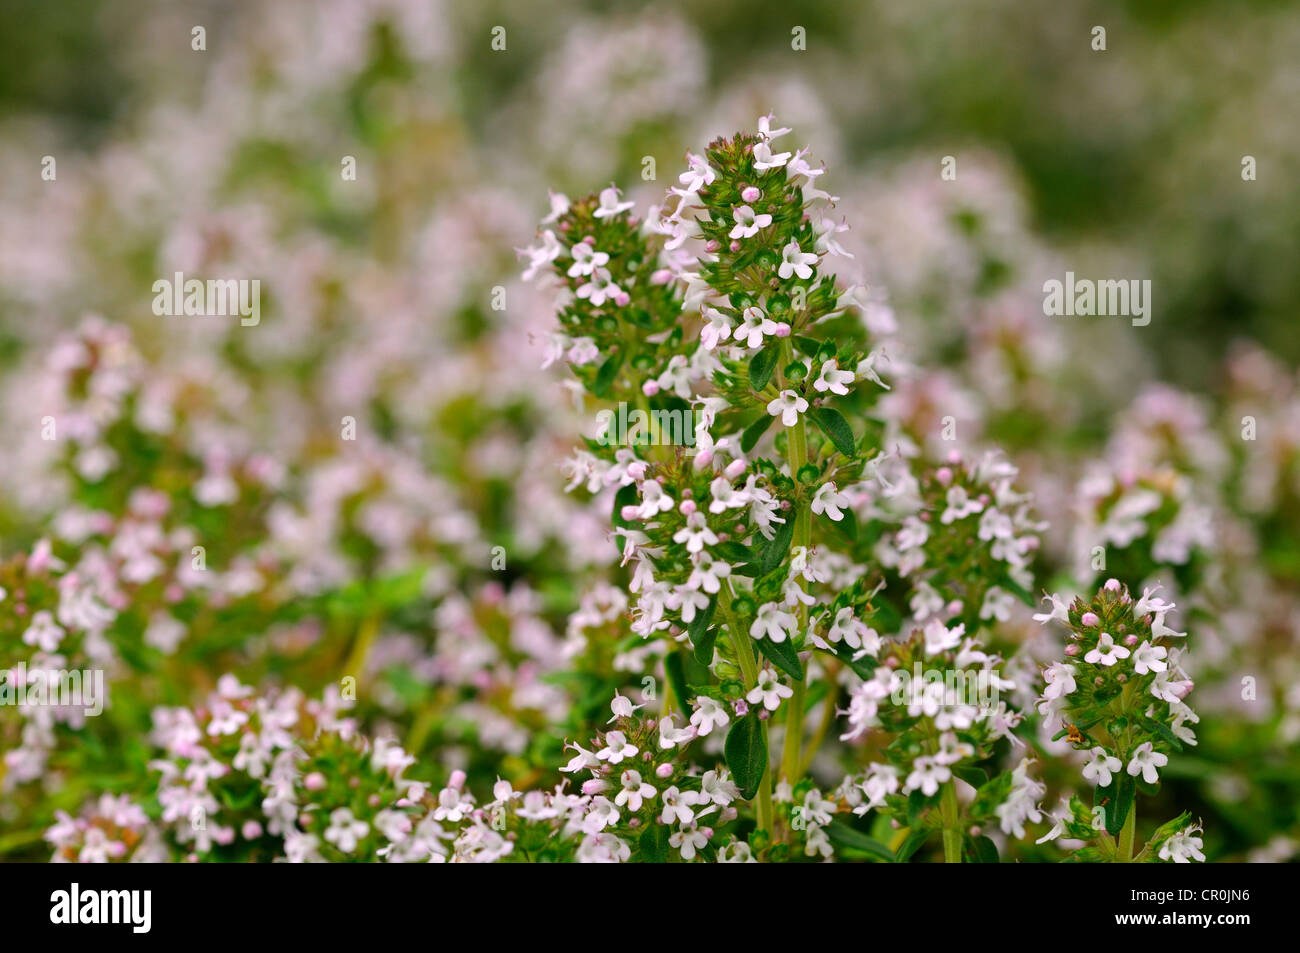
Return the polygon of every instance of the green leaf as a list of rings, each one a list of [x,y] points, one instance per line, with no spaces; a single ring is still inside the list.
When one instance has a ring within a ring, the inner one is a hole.
[[[612,383],[621,369],[623,361],[623,355],[621,351],[608,357],[597,371],[591,392],[598,397],[602,397],[607,394]]]
[[[807,413],[832,442],[840,453],[848,458],[854,457],[856,452],[856,442],[851,428],[843,416],[837,411],[830,408],[811,408]]]
[[[929,800],[918,788],[908,795],[906,813],[909,827],[916,828],[921,826],[921,815]]]
[[[789,640],[774,644],[768,637],[756,640],[761,653],[772,661],[775,666],[798,681],[802,681],[805,676],[796,650]]]
[[[869,855],[886,862],[895,862],[895,854],[885,845],[863,833],[845,824],[836,822],[829,825],[824,829],[832,843],[843,848]]]
[[[766,386],[771,377],[777,361],[777,347],[763,347],[750,359],[748,370],[750,385],[753,390],[760,391]]]
[[[683,707],[688,706],[691,695],[685,675],[682,655],[676,651],[671,651],[665,658],[665,671],[675,696]]]
[[[994,842],[986,836],[966,837],[966,845],[968,854],[972,863],[999,863],[999,858],[998,850]]]
[[[785,559],[789,552],[794,532],[795,517],[793,510],[786,514],[784,523],[778,524],[772,539],[765,544],[759,558],[760,575],[766,575],[776,569]]]
[[[744,798],[751,799],[755,796],[768,766],[768,752],[760,721],[755,712],[733,722],[724,745],[724,752],[727,763]]]
[[[1134,777],[1125,772],[1117,777],[1115,784],[1115,798],[1107,807],[1105,818],[1107,832],[1115,836],[1119,835],[1133,805],[1136,791],[1136,782]]]
[[[1146,727],[1157,734],[1177,752],[1183,751],[1183,745],[1181,741],[1168,725],[1157,719],[1147,718],[1139,715],[1140,722]]]
[[[988,777],[986,772],[978,767],[970,766],[956,768],[953,772],[958,778],[977,790],[988,782]]]
[[[752,558],[752,554],[748,548],[742,544],[733,540],[727,540],[712,548],[714,553],[733,565],[747,562]]]
[[[900,846],[895,856],[898,863],[906,863],[930,837],[933,831],[927,830],[913,830]]]
[[[694,649],[695,658],[701,664],[707,666],[712,662],[718,630],[711,625],[717,606],[717,596],[714,596],[703,610],[698,611],[688,627],[687,631]]]
[[[643,832],[639,840],[640,854],[640,861],[648,863],[666,863],[668,859],[668,852],[670,831],[667,825],[652,823]]]
[[[746,428],[741,435],[741,449],[746,453],[751,451],[776,418],[765,412]]]

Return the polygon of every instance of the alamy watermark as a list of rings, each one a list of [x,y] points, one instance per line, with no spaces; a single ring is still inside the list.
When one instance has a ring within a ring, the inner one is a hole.
[[[602,446],[643,446],[650,445],[695,446],[695,416],[690,408],[645,410],[640,408],[629,408],[626,402],[619,402],[617,409],[603,409],[597,413],[598,430],[595,438]]]
[[[73,670],[28,668],[26,662],[21,662],[13,669],[0,669],[0,705],[43,707],[80,708],[86,716],[97,716],[103,712],[106,695],[104,673],[103,669]]]
[[[154,282],[152,287],[155,297],[151,308],[156,316],[238,316],[242,326],[257,326],[260,322],[260,279],[185,279],[183,272],[176,272],[171,279],[160,279]]]
[[[916,706],[935,709],[960,707],[991,708],[997,706],[1000,695],[999,681],[992,669],[925,669],[919,660],[914,663],[912,671],[899,670],[891,695],[891,701],[898,706]]]
[[[1088,279],[1076,279],[1073,271],[1066,271],[1065,280],[1051,279],[1043,284],[1044,296],[1043,313],[1050,316],[1129,316],[1133,326],[1147,326],[1151,319],[1152,292],[1150,279],[1106,279],[1095,281]]]

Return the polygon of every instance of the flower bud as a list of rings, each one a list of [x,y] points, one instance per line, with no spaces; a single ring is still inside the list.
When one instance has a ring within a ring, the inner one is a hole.
[[[758,200],[761,196],[761,191],[756,187],[750,185],[744,187],[741,192],[742,200],[748,203],[752,203]]]
[[[1100,621],[1098,616],[1093,612],[1090,611],[1083,614],[1081,618],[1081,624],[1086,627],[1094,627],[1098,626]]]

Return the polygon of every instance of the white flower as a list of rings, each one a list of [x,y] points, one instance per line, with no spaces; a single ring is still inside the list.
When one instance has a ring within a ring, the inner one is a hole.
[[[632,208],[635,203],[630,201],[626,202],[619,202],[620,191],[612,185],[610,187],[601,191],[599,197],[600,204],[593,214],[595,218],[606,218],[620,213]]]
[[[708,164],[706,159],[688,152],[686,157],[689,165],[688,171],[679,175],[679,181],[687,192],[698,192],[703,186],[711,184],[716,179],[716,173]]]
[[[1144,589],[1143,595],[1133,606],[1134,617],[1139,619],[1148,613],[1164,613],[1177,607],[1174,603],[1165,603],[1155,595],[1160,590],[1161,585]]]
[[[589,276],[598,268],[608,263],[610,256],[606,253],[595,250],[593,246],[584,241],[580,241],[574,245],[571,251],[573,262],[567,272],[570,277]]]
[[[765,140],[770,141],[785,135],[792,130],[788,127],[783,127],[772,131],[770,126],[771,122],[774,118],[774,114],[768,114],[759,118],[757,122],[759,133]]]
[[[987,591],[979,613],[980,619],[985,620],[995,619],[999,621],[1005,621],[1009,619],[1016,600],[1015,596],[995,585]]]
[[[753,705],[761,702],[768,711],[776,711],[782,698],[790,698],[793,694],[793,689],[781,684],[775,673],[770,668],[764,668],[758,673],[756,686],[746,694],[746,700]]]
[[[583,820],[583,829],[586,833],[593,834],[597,833],[607,827],[618,823],[619,812],[613,803],[603,796],[598,796],[593,799]]]
[[[715,729],[729,724],[730,718],[726,710],[721,704],[711,697],[701,695],[696,697],[696,708],[689,721],[696,729],[698,736],[707,736]]]
[[[718,536],[708,527],[705,514],[697,510],[689,515],[686,522],[686,526],[676,532],[673,537],[674,542],[685,543],[688,553],[695,554],[700,553],[705,545],[714,545],[718,543]]]
[[[848,507],[851,499],[845,494],[839,492],[833,482],[828,481],[820,486],[814,495],[810,505],[811,510],[815,515],[824,513],[833,521],[841,521],[843,517],[842,507]]]
[[[1069,608],[1067,604],[1059,595],[1051,594],[1044,596],[1044,600],[1050,600],[1052,604],[1052,611],[1048,613],[1037,613],[1032,616],[1033,620],[1043,624],[1053,620],[1068,623],[1068,614]]]
[[[41,610],[32,615],[30,626],[23,632],[22,640],[25,644],[38,647],[42,652],[51,653],[56,651],[65,634],[65,630],[55,622],[52,613],[47,610]]]
[[[946,495],[947,506],[940,517],[942,523],[946,525],[972,514],[980,512],[985,506],[978,500],[970,498],[964,487],[954,486],[948,489]]]
[[[608,300],[616,299],[623,294],[622,289],[612,281],[611,273],[607,269],[601,268],[596,268],[592,275],[591,280],[579,287],[576,292],[577,298],[590,300],[592,306],[601,306]]]
[[[660,748],[666,750],[692,741],[696,736],[694,729],[689,727],[680,729],[675,727],[675,715],[669,714],[659,720],[659,728]]]
[[[1057,662],[1043,672],[1046,687],[1042,696],[1047,699],[1061,698],[1074,692],[1077,686],[1074,678],[1075,666],[1064,662]]]
[[[1116,757],[1109,755],[1100,745],[1092,748],[1090,752],[1091,758],[1088,764],[1083,767],[1082,771],[1083,777],[1097,785],[1105,787],[1111,784],[1113,772],[1119,771],[1123,763]]]
[[[1153,750],[1153,743],[1145,742],[1134,751],[1133,756],[1127,767],[1127,773],[1132,776],[1137,776],[1140,772],[1144,780],[1149,784],[1155,784],[1158,780],[1158,768],[1162,767],[1168,763],[1167,755]]]
[[[689,827],[683,827],[669,836],[669,844],[678,849],[683,860],[691,860],[695,857],[697,850],[707,845],[708,837],[692,823]]]
[[[970,744],[960,741],[957,735],[952,732],[945,732],[939,739],[940,750],[933,756],[939,764],[949,765],[954,764],[961,760],[974,754],[974,748]]]
[[[780,167],[786,164],[791,157],[791,153],[785,152],[773,154],[768,143],[764,141],[756,144],[753,149],[754,168],[761,171]]]
[[[1201,828],[1198,823],[1174,834],[1162,844],[1158,852],[1159,859],[1179,863],[1187,863],[1192,861],[1203,862],[1207,859],[1202,851],[1203,842],[1201,837],[1195,836],[1201,832]]]
[[[833,643],[839,643],[842,639],[849,648],[866,649],[869,655],[875,655],[879,650],[882,641],[878,633],[855,616],[853,607],[847,606],[839,610],[827,633],[827,638]]]
[[[334,844],[342,853],[352,853],[356,848],[361,838],[364,838],[369,831],[369,825],[365,822],[355,818],[349,808],[337,808],[330,815],[330,824],[324,834],[325,841]]]
[[[701,330],[701,341],[705,348],[711,350],[717,347],[719,342],[727,339],[731,336],[733,325],[731,319],[723,313],[712,307],[706,307],[703,313],[707,320]]]
[[[854,814],[863,814],[886,803],[887,795],[897,793],[899,786],[898,769],[891,765],[875,763],[868,766],[867,774],[859,786],[867,800],[854,810]]]
[[[1186,632],[1178,632],[1166,626],[1164,622],[1165,616],[1165,612],[1157,612],[1151,625],[1151,633],[1153,638],[1172,637],[1186,637]]]
[[[695,814],[693,807],[702,803],[701,795],[694,791],[681,792],[674,784],[661,793],[661,800],[664,806],[660,818],[661,823],[670,824],[677,822],[683,824],[689,824],[694,820]]]
[[[702,590],[706,593],[715,594],[720,591],[721,580],[730,577],[732,568],[728,562],[713,558],[708,552],[701,552],[694,557],[694,564],[690,575],[687,581],[687,585]]]
[[[788,389],[783,391],[767,405],[767,410],[770,416],[781,416],[783,425],[787,427],[794,427],[798,422],[799,414],[805,412],[809,406],[808,401],[793,390]]]
[[[596,758],[616,765],[626,758],[634,756],[640,750],[628,741],[624,733],[617,731],[611,731],[606,734],[606,746],[596,753]]]
[[[778,275],[781,280],[788,280],[793,274],[802,279],[811,278],[813,273],[811,266],[816,264],[818,259],[816,254],[803,253],[797,241],[792,240],[782,248],[782,261],[778,268]]]
[[[701,778],[701,804],[708,802],[721,806],[729,804],[740,796],[739,788],[729,778],[725,769],[720,772],[715,770],[707,771]]]
[[[756,639],[768,638],[775,643],[783,643],[798,624],[795,616],[783,610],[778,603],[768,602],[759,607],[756,617],[750,628],[750,635]]]
[[[847,395],[849,391],[846,385],[853,383],[856,377],[853,372],[840,370],[835,359],[831,358],[823,363],[818,376],[813,385],[818,392],[828,392],[839,395]]]
[[[744,343],[751,349],[762,345],[764,335],[774,335],[778,328],[777,322],[771,320],[758,306],[751,306],[742,311],[742,324],[735,330],[735,341]]]
[[[1164,647],[1154,645],[1149,642],[1143,642],[1134,652],[1132,657],[1135,670],[1140,676],[1149,672],[1162,672],[1167,670],[1167,664],[1164,660],[1168,653]]]
[[[934,795],[941,784],[946,783],[951,777],[951,770],[945,765],[939,763],[935,758],[927,756],[917,757],[913,763],[911,771],[903,787],[903,792],[908,793],[919,788],[926,797]]]
[[[1118,660],[1129,657],[1130,651],[1126,647],[1115,644],[1112,636],[1107,633],[1101,633],[1096,646],[1084,655],[1085,662],[1107,666],[1113,666]]]
[[[937,618],[933,618],[928,621],[923,630],[925,643],[925,650],[927,655],[934,655],[958,647],[965,632],[965,624],[960,624],[951,629],[947,627]]]
[[[730,232],[729,237],[733,239],[748,238],[756,235],[760,229],[768,227],[772,222],[772,216],[766,213],[756,214],[748,204],[736,207],[733,212],[733,218],[736,224]]]
[[[619,717],[631,717],[636,710],[643,706],[633,705],[629,699],[617,692],[611,702],[611,709],[614,715],[608,720],[612,722]]]
[[[653,799],[657,792],[651,784],[643,781],[640,773],[631,769],[622,772],[620,779],[622,788],[615,797],[615,803],[619,806],[626,806],[635,813],[641,809],[643,801]]]

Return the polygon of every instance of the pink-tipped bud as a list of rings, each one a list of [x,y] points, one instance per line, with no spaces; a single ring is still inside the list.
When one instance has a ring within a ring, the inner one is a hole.
[[[248,820],[241,826],[241,834],[245,840],[253,840],[261,837],[263,829],[257,821],[252,820]]]
[[[627,521],[631,521],[637,518],[638,511],[638,507],[634,505],[626,505],[621,508],[620,513],[623,520]]]
[[[739,252],[741,245],[739,240],[732,240],[729,245],[729,250],[734,253]]]
[[[311,772],[304,778],[304,785],[308,791],[318,791],[324,789],[327,783],[324,775],[320,772]]]
[[[465,771],[458,769],[452,772],[448,782],[448,786],[457,790],[461,789],[466,782],[467,778]]]
[[[1078,644],[1070,644],[1065,649],[1065,654],[1069,657],[1077,657],[1080,651]]]
[[[1104,586],[1105,590],[1112,592],[1118,592],[1122,588],[1120,580],[1113,578],[1107,580]]]
[[[1137,634],[1130,634],[1124,637],[1124,644],[1131,647],[1137,644],[1139,640]]]
[[[670,270],[666,269],[658,269],[652,273],[650,280],[652,284],[659,285],[667,285],[672,279],[672,274]]]
[[[661,388],[657,381],[653,379],[646,380],[641,388],[643,392],[647,397],[652,397],[658,394]]]
[[[695,513],[698,508],[696,502],[690,499],[684,499],[679,506],[679,511],[682,515],[689,516]]]
[[[953,473],[950,468],[945,466],[936,471],[935,478],[940,485],[947,486],[952,482],[953,477]]]
[[[743,460],[737,459],[730,462],[724,471],[724,475],[730,480],[737,479],[746,472],[746,465]]]
[[[743,718],[749,713],[749,706],[745,699],[737,699],[734,703],[734,711],[737,716]]]
[[[947,462],[952,465],[956,465],[961,463],[961,456],[960,452],[954,449],[949,452],[947,456]]]
[[[1094,613],[1090,611],[1083,614],[1081,618],[1081,624],[1086,627],[1094,627],[1098,626],[1100,621],[1098,616]]]
[[[743,188],[741,192],[742,200],[748,203],[756,202],[761,196],[761,191],[756,187],[751,185]]]
[[[655,775],[660,779],[666,779],[672,776],[673,772],[673,768],[672,764],[667,762],[657,766],[655,770]]]
[[[597,778],[593,778],[584,782],[581,787],[582,793],[586,795],[596,795],[608,789],[608,784],[605,780]]]
[[[789,324],[785,322],[781,322],[777,324],[775,336],[779,338],[786,338],[790,336],[791,332],[791,328]]]
[[[719,241],[715,239],[711,239],[706,244],[706,250],[711,253],[715,253],[719,250],[721,246]]]

